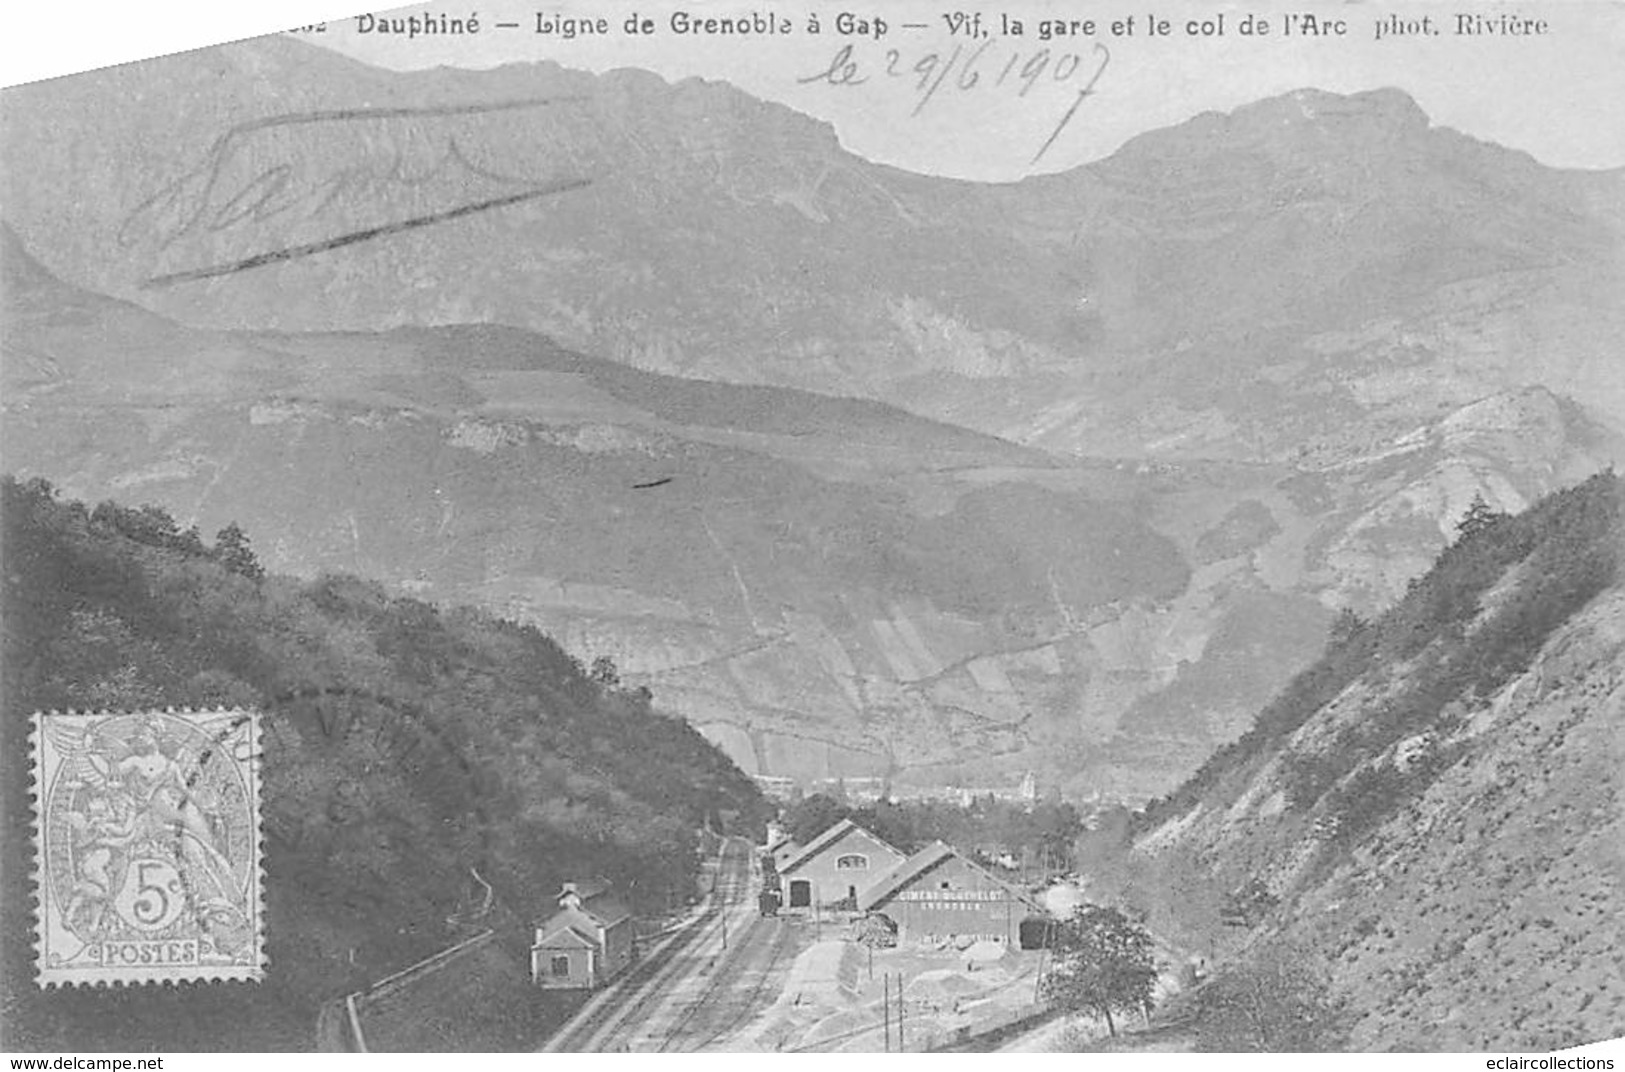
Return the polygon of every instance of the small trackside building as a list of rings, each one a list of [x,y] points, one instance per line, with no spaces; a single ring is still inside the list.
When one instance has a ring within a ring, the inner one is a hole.
[[[927,846],[880,877],[860,894],[858,908],[867,913],[883,913],[897,925],[899,943],[931,943],[966,938],[995,941],[1013,948],[1020,948],[1023,922],[1048,916],[1041,905],[1029,895],[1001,880],[939,841]]]
[[[787,911],[807,910],[815,906],[833,906],[843,902],[856,903],[860,893],[872,884],[875,878],[904,861],[905,854],[849,819],[843,819],[787,857],[778,870],[783,907]]]
[[[614,894],[610,882],[599,880],[565,883],[557,897],[558,911],[537,927],[531,953],[531,974],[533,983],[546,989],[592,989],[606,984],[632,964],[634,953],[634,919],[631,912]]]

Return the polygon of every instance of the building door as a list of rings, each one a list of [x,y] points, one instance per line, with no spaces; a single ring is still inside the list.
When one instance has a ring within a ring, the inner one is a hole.
[[[857,891],[855,885],[848,885],[847,899],[853,901],[855,906],[857,895]]]
[[[789,892],[790,897],[789,904],[791,908],[806,907],[811,906],[811,884],[809,880],[801,879],[791,880]]]

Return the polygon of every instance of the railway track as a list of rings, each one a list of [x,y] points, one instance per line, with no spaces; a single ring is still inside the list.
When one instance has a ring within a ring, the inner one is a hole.
[[[609,991],[597,996],[587,1008],[553,1037],[544,1048],[549,1052],[594,1052],[617,1035],[621,1025],[642,1021],[665,997],[666,988],[656,982],[668,981],[683,956],[699,944],[731,904],[737,903],[749,888],[749,843],[734,838],[725,844],[719,857],[719,865],[705,909],[614,983]]]
[[[700,995],[684,1009],[683,1013],[662,1038],[658,1052],[690,1052],[702,1050],[723,1040],[739,1029],[758,1008],[777,969],[797,948],[795,927],[790,921],[757,919],[752,921],[736,951],[718,967]]]

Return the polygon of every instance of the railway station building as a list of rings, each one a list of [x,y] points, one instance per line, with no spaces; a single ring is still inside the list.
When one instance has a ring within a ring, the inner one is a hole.
[[[549,989],[594,989],[607,983],[632,965],[634,950],[634,917],[605,879],[565,883],[557,898],[557,911],[536,927],[531,953],[531,974],[534,984]]]
[[[849,819],[843,819],[786,857],[778,869],[783,908],[792,911],[849,903],[855,907],[860,894],[880,876],[905,861],[905,854]]]

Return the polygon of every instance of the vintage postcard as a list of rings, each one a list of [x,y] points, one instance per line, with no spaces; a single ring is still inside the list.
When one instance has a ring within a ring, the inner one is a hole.
[[[4,585],[0,818],[0,946],[0,1048],[21,1051],[888,1053],[1540,1052],[1620,1044],[1625,1032],[1625,735],[1625,124],[1625,8],[1610,2],[1019,0],[498,2],[353,11],[260,36],[7,87],[0,94],[0,579]]]

